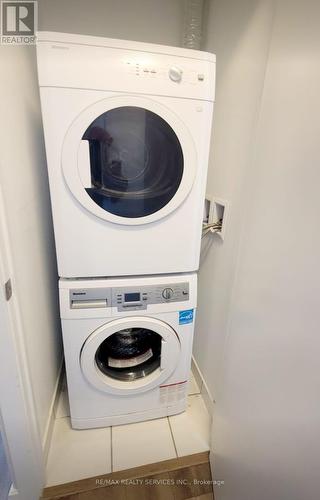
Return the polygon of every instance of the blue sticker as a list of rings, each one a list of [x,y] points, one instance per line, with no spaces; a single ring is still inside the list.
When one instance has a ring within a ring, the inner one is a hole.
[[[194,315],[194,311],[193,309],[189,309],[189,310],[180,311],[179,314],[179,324],[185,324],[192,323],[193,321]]]

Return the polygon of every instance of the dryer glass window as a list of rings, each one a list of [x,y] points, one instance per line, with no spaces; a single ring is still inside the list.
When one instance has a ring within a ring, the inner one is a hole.
[[[148,375],[160,367],[161,355],[161,341],[162,339],[160,335],[148,329],[142,328],[127,328],[119,331],[113,334],[103,341],[96,352],[95,360],[98,368],[106,375],[112,378],[125,381],[131,381]]]
[[[148,110],[138,107],[125,106],[116,108],[106,112],[94,120],[83,135],[82,140],[88,141],[89,147],[91,178],[91,187],[86,189],[89,196],[101,207],[108,212],[122,217],[133,218],[143,217],[156,212],[168,204],[177,191],[182,180],[184,163],[181,145],[174,131],[166,121],[156,114]]]

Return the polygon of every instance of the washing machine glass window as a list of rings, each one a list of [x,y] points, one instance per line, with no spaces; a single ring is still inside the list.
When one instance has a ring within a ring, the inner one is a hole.
[[[112,394],[126,395],[145,392],[162,383],[169,377],[179,363],[181,346],[178,336],[174,329],[164,322],[160,320],[143,316],[134,317],[130,316],[113,320],[101,326],[88,337],[82,347],[80,357],[80,363],[82,371],[87,380],[96,388]]]
[[[182,180],[184,164],[182,148],[176,134],[169,124],[161,117],[152,111],[137,106],[122,106],[105,112],[96,118],[87,129],[82,138],[83,142],[88,140],[91,178],[91,187],[86,188],[87,193],[95,203],[108,212],[121,217],[134,218],[145,217],[158,211],[166,205],[173,197],[177,191]]]
[[[160,367],[161,359],[161,336],[157,333],[151,330],[144,328],[126,328],[113,334],[103,341],[96,352],[95,359],[98,367],[105,375],[118,380],[130,381],[145,377]]]

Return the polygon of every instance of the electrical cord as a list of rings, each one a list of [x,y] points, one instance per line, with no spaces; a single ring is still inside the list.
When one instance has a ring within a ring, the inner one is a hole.
[[[203,225],[202,232],[203,230],[202,237],[203,239],[207,234],[212,233],[217,233],[221,231],[222,227],[222,219],[220,219],[220,220],[213,223],[207,224],[209,223],[204,223]]]
[[[213,223],[207,224],[209,223],[204,223],[203,226],[203,230],[213,227],[214,228],[221,228],[222,226],[222,220],[220,220],[218,221]]]

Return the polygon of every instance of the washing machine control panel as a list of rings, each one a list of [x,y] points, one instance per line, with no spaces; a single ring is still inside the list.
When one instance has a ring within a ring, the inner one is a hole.
[[[147,308],[148,304],[157,304],[173,302],[180,302],[189,300],[189,282],[176,283],[161,285],[132,286],[126,287],[104,288],[87,288],[70,290],[70,309],[90,309],[111,307],[115,307],[120,311],[142,310]]]
[[[112,306],[117,307],[119,311],[147,309],[148,304],[152,304],[187,301],[189,298],[189,283],[181,282],[182,283],[177,283],[162,285],[150,285],[139,287],[120,287],[112,289]]]

